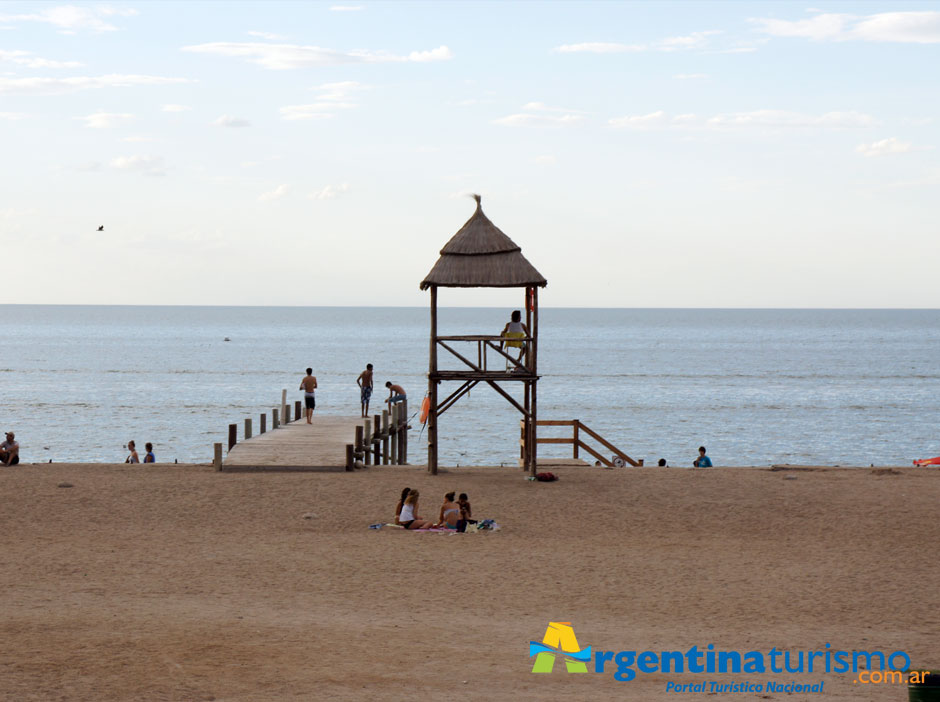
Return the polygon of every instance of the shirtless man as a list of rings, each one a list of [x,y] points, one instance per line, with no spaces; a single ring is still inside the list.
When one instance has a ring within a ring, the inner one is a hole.
[[[405,391],[400,385],[394,384],[389,381],[384,385],[389,389],[390,394],[386,401],[389,406],[391,410],[391,404],[397,403],[406,400],[406,395]]]
[[[13,432],[7,432],[5,441],[0,444],[0,463],[6,466],[15,465],[19,463],[19,445],[15,440],[15,436]]]
[[[304,390],[305,394],[306,420],[308,424],[312,424],[312,417],[315,406],[315,396],[314,392],[317,387],[317,381],[316,377],[312,375],[312,368],[306,368],[306,375],[302,380],[299,389]]]
[[[373,389],[373,366],[370,362],[357,379],[357,383],[360,388],[361,394],[361,417],[368,417],[369,405]]]

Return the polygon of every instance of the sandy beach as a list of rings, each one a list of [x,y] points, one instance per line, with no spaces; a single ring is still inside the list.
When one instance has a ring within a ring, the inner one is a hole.
[[[527,643],[541,639],[550,620],[571,622],[581,646],[602,650],[682,650],[714,644],[719,650],[823,649],[907,651],[915,667],[940,667],[940,564],[938,560],[940,469],[639,469],[557,468],[558,483],[528,483],[517,468],[449,468],[435,479],[416,467],[381,467],[350,473],[215,473],[207,466],[52,465],[0,469],[2,548],[0,603],[2,608],[0,700],[34,700],[653,700],[667,698],[666,681],[826,682],[823,694],[804,696],[773,692],[735,694],[734,699],[907,699],[901,685],[858,685],[852,674],[702,675],[643,674],[630,682],[616,682],[610,674],[569,675],[559,660],[552,675],[532,675]],[[369,523],[391,520],[399,491],[406,485],[421,489],[420,513],[434,517],[444,491],[469,492],[475,516],[499,521],[499,532],[461,535],[367,529]],[[715,694],[667,694],[687,700],[715,699]]]

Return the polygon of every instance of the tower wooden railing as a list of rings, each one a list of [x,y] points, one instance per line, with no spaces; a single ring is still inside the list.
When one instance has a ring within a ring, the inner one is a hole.
[[[607,467],[615,467],[614,459],[619,458],[626,464],[633,466],[643,466],[643,460],[635,460],[598,434],[578,419],[572,420],[539,420],[535,423],[540,427],[572,427],[572,437],[546,437],[538,436],[536,440],[537,444],[565,444],[572,445],[572,458],[576,459],[580,458],[580,450],[584,450]],[[582,440],[582,436],[588,437],[613,453],[612,457],[608,458]],[[520,444],[521,448],[520,455],[524,457],[525,445],[525,434],[524,423],[520,422],[521,432]]]

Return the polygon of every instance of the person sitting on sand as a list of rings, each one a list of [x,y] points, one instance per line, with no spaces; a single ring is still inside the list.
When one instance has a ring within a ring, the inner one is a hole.
[[[394,384],[389,381],[384,384],[389,390],[389,396],[386,401],[389,406],[391,410],[391,405],[406,400],[406,394],[404,389],[400,385]]]
[[[462,511],[460,505],[454,501],[456,492],[450,492],[444,495],[444,501],[441,507],[438,522],[435,526],[453,529],[456,529]]]
[[[417,514],[418,506],[419,491],[412,488],[406,498],[402,507],[399,517],[399,522],[405,529],[412,530],[432,528],[434,524],[430,521],[421,519]]]
[[[693,467],[713,467],[712,461],[706,454],[706,449],[704,446],[700,446],[698,450],[699,452],[699,456],[693,463]]]
[[[457,530],[460,532],[465,532],[467,525],[478,523],[472,519],[472,510],[466,493],[461,493],[458,498],[457,503],[460,508],[460,518],[457,524]]]
[[[661,467],[669,467],[665,458],[660,458],[658,462],[658,466]]]
[[[136,450],[135,442],[132,440],[127,443],[127,449],[131,452],[125,460],[125,463],[132,464],[136,464],[140,463],[138,454]]]
[[[15,440],[15,436],[14,432],[7,432],[5,441],[0,444],[0,461],[5,467],[19,464],[19,444]]]
[[[143,463],[155,463],[155,456],[153,452],[153,446],[151,442],[147,442],[145,445],[146,453]]]
[[[409,494],[411,489],[407,487],[402,490],[399,502],[396,507],[395,516],[395,524],[400,524],[399,518],[405,501]]]

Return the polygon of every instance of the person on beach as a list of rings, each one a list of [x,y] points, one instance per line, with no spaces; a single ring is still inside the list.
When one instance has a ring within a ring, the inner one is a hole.
[[[153,445],[150,441],[145,444],[146,453],[143,463],[155,463],[155,456],[153,452]]]
[[[301,381],[299,389],[304,390],[305,396],[306,419],[308,424],[312,424],[312,417],[315,406],[315,390],[317,387],[317,381],[316,377],[312,375],[312,368],[306,368],[306,375]]]
[[[0,445],[0,461],[5,467],[19,464],[19,444],[15,440],[15,436],[14,432],[6,432],[5,439]]]
[[[361,373],[357,379],[357,383],[360,388],[361,398],[361,417],[368,417],[369,405],[373,389],[373,365],[368,363],[365,370]]]
[[[466,493],[461,493],[458,498],[457,503],[460,508],[460,518],[457,524],[457,532],[465,532],[467,524],[475,524],[476,521],[472,519],[472,509]]]
[[[432,528],[434,524],[430,521],[421,519],[417,514],[418,506],[419,491],[412,488],[404,501],[399,517],[399,524],[408,530],[412,530]]]
[[[712,461],[706,454],[706,449],[704,446],[700,446],[698,450],[699,452],[699,456],[693,463],[693,467],[713,467]]]
[[[521,362],[526,350],[526,343],[520,340],[528,336],[528,330],[525,324],[521,322],[521,311],[516,310],[511,313],[511,321],[507,323],[500,335],[502,337],[509,340],[504,342],[500,341],[500,348],[503,348],[503,343],[508,349],[519,348],[519,353],[517,360]]]
[[[404,389],[400,385],[394,384],[390,381],[386,381],[385,385],[389,390],[389,396],[386,401],[391,410],[391,405],[406,400],[406,394]]]
[[[125,463],[132,464],[136,464],[140,463],[139,457],[136,448],[135,441],[132,440],[127,443],[127,449],[131,452],[125,460]]]
[[[402,491],[399,502],[396,507],[395,516],[395,524],[400,525],[400,521],[399,518],[405,501],[409,494],[411,489],[409,487],[405,487]]]
[[[658,462],[658,466],[661,467],[669,467],[665,458],[661,458]]]
[[[458,522],[460,521],[461,509],[460,505],[454,501],[456,492],[450,492],[444,495],[444,501],[441,507],[438,521],[435,526],[453,529],[457,529]]]

